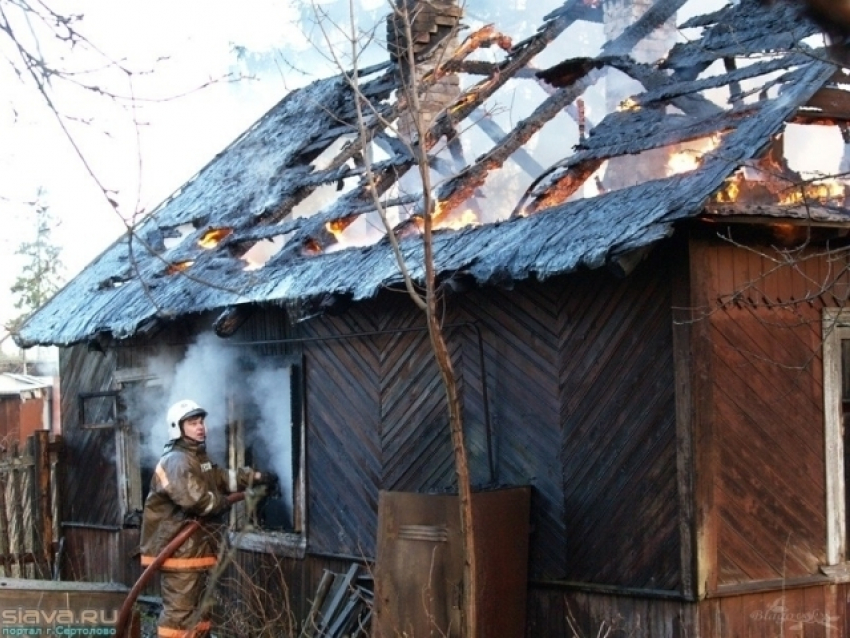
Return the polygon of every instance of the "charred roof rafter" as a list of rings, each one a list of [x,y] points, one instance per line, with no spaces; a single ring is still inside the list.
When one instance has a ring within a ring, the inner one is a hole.
[[[368,110],[365,131],[357,130],[352,90],[344,76],[320,80],[292,92],[161,205],[135,230],[143,240],[157,240],[149,254],[125,238],[114,244],[31,318],[18,339],[19,345],[70,344],[104,333],[124,340],[160,317],[173,319],[193,313],[267,303],[296,308],[301,301],[340,295],[357,302],[401,281],[398,266],[386,240],[348,250],[327,250],[320,256],[304,256],[302,248],[312,235],[332,241],[326,234],[355,217],[374,212],[374,194],[389,208],[418,205],[417,195],[396,195],[388,190],[414,163],[408,144],[393,134],[392,125],[408,105],[394,96],[400,79],[388,65],[362,73],[360,89]],[[671,233],[676,220],[696,217],[737,167],[751,162],[766,142],[794,117],[823,122],[829,101],[819,104],[811,96],[831,77],[835,67],[809,58],[799,46],[780,63],[778,50],[813,29],[793,9],[767,10],[745,0],[705,21],[704,40],[676,46],[663,67],[637,64],[628,58],[632,46],[679,3],[663,0],[623,40],[608,44],[604,54],[585,62],[565,61],[582,71],[566,78],[565,86],[552,89],[549,101],[534,91],[535,105],[549,113],[571,113],[569,101],[604,67],[616,67],[645,86],[636,110],[608,115],[576,148],[576,152],[554,164],[534,185],[539,207],[552,206],[534,215],[433,235],[436,274],[464,272],[479,284],[499,284],[535,276],[543,279],[583,267],[598,268],[632,250],[645,250]],[[549,94],[531,63],[583,11],[582,0],[569,0],[549,15],[536,34],[513,46],[498,65],[457,59],[442,71],[486,74],[438,121],[425,146],[434,167],[443,170],[453,162],[429,143],[464,135],[508,79],[534,79]],[[728,131],[695,170],[580,199],[564,201],[564,192],[585,181],[607,158],[719,131]],[[445,196],[444,209],[471,193],[507,158],[541,159],[524,140],[544,119],[543,115],[506,132],[480,120],[490,150],[435,191]],[[782,63],[800,67],[768,82],[783,84],[778,96],[751,104],[742,101],[745,90],[735,93],[740,102],[725,110],[700,93],[716,86],[730,86]],[[157,226],[174,227],[202,219],[210,226],[234,228],[213,250],[203,251],[188,239],[173,252],[163,253]],[[354,190],[330,195],[338,201],[310,218],[292,218],[293,207],[320,187],[357,179]],[[239,256],[250,243],[274,239],[275,256],[258,258],[263,270],[251,269]],[[729,58],[739,62],[758,53],[767,57],[714,78],[698,78],[713,61]],[[357,159],[376,146],[390,157],[375,164],[376,191],[369,190]],[[197,260],[187,272],[166,277],[163,256]],[[421,258],[421,241],[402,242],[405,255]],[[357,138],[338,153],[337,138],[354,134]],[[334,162],[304,164],[322,153]],[[528,165],[528,173],[540,172],[539,166]],[[674,105],[679,112],[661,113]]]

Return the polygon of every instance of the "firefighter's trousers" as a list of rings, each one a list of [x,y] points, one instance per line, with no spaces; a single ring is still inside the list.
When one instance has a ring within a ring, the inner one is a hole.
[[[205,600],[205,593],[208,576],[208,571],[168,571],[161,572],[161,593],[163,608],[157,623],[157,638],[206,638],[209,634],[211,624],[209,619],[210,601]]]

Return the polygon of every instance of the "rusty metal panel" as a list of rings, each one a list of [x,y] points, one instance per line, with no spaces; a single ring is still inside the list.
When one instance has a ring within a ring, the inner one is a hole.
[[[376,574],[376,615],[375,624],[376,636],[406,635],[460,637],[460,608],[462,576],[462,546],[457,498],[451,495],[428,495],[412,493],[381,491],[379,499],[379,526]]]
[[[521,637],[525,635],[526,605],[528,565],[528,548],[531,487],[519,487],[473,494],[473,517],[477,532],[475,538],[479,581],[478,622],[480,638],[502,638]]]
[[[462,623],[461,611],[463,570],[463,560],[458,499],[456,495],[444,494],[432,495],[382,491],[379,500],[379,525],[374,634],[378,636],[410,635],[460,637]],[[478,638],[518,638],[524,635],[527,579],[530,487],[518,487],[473,494],[473,509],[479,584],[478,617]]]

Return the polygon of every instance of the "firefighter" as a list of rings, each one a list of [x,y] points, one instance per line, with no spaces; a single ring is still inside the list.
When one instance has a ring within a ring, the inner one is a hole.
[[[227,471],[211,463],[205,449],[206,430],[205,423],[206,411],[195,402],[187,399],[179,401],[169,408],[167,416],[169,441],[156,467],[144,508],[141,535],[141,559],[143,567],[149,565],[189,520],[197,520],[201,525],[161,566],[161,592],[163,607],[157,624],[159,638],[201,638],[208,636],[210,628],[209,607],[203,600],[209,571],[217,564],[220,536],[218,531],[223,521],[223,514],[231,507],[226,494],[244,490],[253,485],[262,485],[274,488],[277,481],[276,475],[247,468]]]

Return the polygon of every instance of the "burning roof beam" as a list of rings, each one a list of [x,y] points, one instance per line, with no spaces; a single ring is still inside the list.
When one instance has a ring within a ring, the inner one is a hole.
[[[599,169],[604,160],[598,159],[593,159],[573,165],[547,186],[546,190],[540,195],[534,198],[530,204],[525,205],[529,195],[539,182],[540,177],[531,185],[512,213],[511,218],[526,216],[565,202],[570,197]]]
[[[512,46],[511,38],[497,31],[494,25],[490,24],[479,29],[466,38],[445,63],[438,66],[431,72],[423,76],[425,80],[431,82],[437,82],[448,73],[454,72],[453,65],[461,64],[465,58],[475,51],[482,48],[489,48],[496,45],[507,53],[510,53]]]
[[[374,194],[368,182],[362,182],[360,186],[338,198],[330,208],[288,226],[284,225],[283,230],[293,229],[296,231],[288,245],[274,257],[274,261],[284,261],[295,253],[315,255],[324,252],[327,247],[338,242],[332,231],[334,224],[346,219],[351,223],[362,213],[375,210],[375,199],[383,196],[386,192],[398,179],[399,175],[414,165],[412,159],[407,163],[384,163],[373,168],[372,181],[374,185]]]
[[[575,101],[588,87],[593,85],[603,74],[599,69],[591,69],[586,75],[572,86],[562,88],[548,98],[528,117],[521,122],[498,144],[489,152],[479,159],[476,164],[467,168],[440,188],[437,197],[446,213],[450,213],[456,207],[470,197],[475,189],[483,184],[489,172],[499,167],[549,121],[557,115],[566,105]]]
[[[446,71],[453,73],[461,73],[471,75],[491,76],[500,72],[501,63],[476,60],[464,60],[455,62],[448,62],[444,65]],[[516,71],[513,77],[519,79],[536,79],[538,73],[534,68],[524,67]]]

